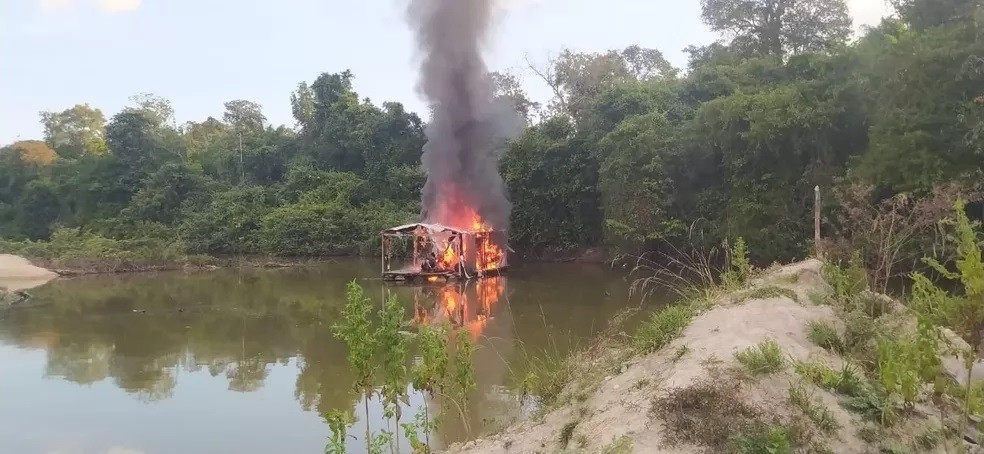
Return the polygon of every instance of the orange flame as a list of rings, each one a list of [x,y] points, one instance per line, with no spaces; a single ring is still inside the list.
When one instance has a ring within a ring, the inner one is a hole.
[[[475,241],[474,268],[479,271],[488,271],[499,270],[505,256],[503,251],[496,243],[492,234],[495,230],[485,222],[473,203],[465,198],[455,185],[449,184],[443,188],[440,205],[433,211],[431,221],[460,229],[468,230],[475,234]],[[444,244],[445,251],[439,259],[444,269],[452,269],[459,264],[459,260],[450,244]],[[472,256],[465,251],[466,244],[462,244],[460,254],[472,261]]]

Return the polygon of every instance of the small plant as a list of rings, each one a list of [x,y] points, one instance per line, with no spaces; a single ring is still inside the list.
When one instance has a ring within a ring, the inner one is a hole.
[[[744,366],[750,372],[754,375],[771,374],[779,371],[785,366],[785,359],[781,348],[776,341],[770,339],[757,345],[735,353],[736,360]]]
[[[566,449],[570,442],[573,436],[574,431],[579,423],[578,421],[571,421],[564,425],[562,429],[559,437],[559,441],[561,445],[562,449]]]
[[[924,432],[917,437],[916,442],[918,448],[927,451],[933,450],[945,441],[945,432],[939,427],[928,427]]]
[[[760,426],[747,433],[742,434],[734,438],[734,445],[737,452],[741,454],[758,454],[762,453],[775,454],[792,454],[793,448],[790,435],[789,430],[784,427],[778,427]]]
[[[331,436],[325,449],[325,454],[344,454],[346,450],[347,429],[353,422],[350,414],[335,410],[329,413],[325,418],[331,432]]]
[[[602,454],[632,454],[632,439],[626,436],[622,436],[602,448]]]
[[[818,346],[827,350],[843,354],[846,350],[844,343],[837,331],[833,326],[826,322],[813,320],[807,325],[809,340]]]
[[[353,384],[354,389],[364,397],[365,411],[367,451],[371,450],[371,430],[369,422],[369,403],[374,391],[374,379],[375,367],[372,361],[376,346],[376,340],[370,322],[371,305],[363,290],[356,282],[352,281],[347,285],[346,304],[342,312],[342,321],[332,327],[336,337],[344,341],[348,348],[348,358],[349,364],[356,378]]]
[[[394,295],[390,297],[379,314],[380,322],[375,334],[382,358],[380,371],[383,376],[383,385],[380,393],[382,398],[386,419],[395,418],[396,427],[399,428],[402,415],[401,404],[408,404],[408,397],[406,391],[409,380],[406,364],[407,360],[407,349],[405,337],[402,333],[407,324],[404,318],[404,310]],[[400,452],[399,437],[392,437],[396,443],[396,451]]]
[[[420,361],[413,370],[412,386],[416,390],[433,396],[439,393],[442,385],[447,379],[449,367],[448,344],[447,340],[448,330],[446,326],[436,328],[429,325],[424,325],[419,328],[417,336],[420,350]],[[425,438],[424,445],[408,436],[412,447],[416,452],[430,446],[430,434],[437,430],[439,423],[437,418],[430,418],[428,406],[424,405],[420,414],[416,415],[414,424],[410,427],[404,425],[404,431],[413,430],[416,438],[416,428],[422,430]]]
[[[850,312],[844,315],[845,330],[843,340],[844,346],[846,351],[855,351],[863,347],[875,338],[877,325],[871,317],[861,312]]]
[[[689,347],[686,345],[680,345],[675,352],[673,357],[672,362],[676,362],[683,358],[689,351]]]
[[[862,378],[858,371],[849,364],[845,364],[839,371],[831,368],[820,362],[815,361],[809,362],[798,361],[793,363],[793,367],[795,372],[808,381],[813,383],[822,388],[838,392],[838,393],[853,397],[864,393],[866,387]]]
[[[857,430],[859,438],[865,442],[873,444],[879,441],[882,437],[883,428],[875,424],[868,422],[861,425]]]
[[[825,433],[834,433],[840,429],[840,425],[829,409],[821,403],[815,402],[813,398],[802,384],[796,383],[789,386],[789,399],[790,403],[798,408]]]
[[[641,326],[635,335],[634,342],[635,350],[640,353],[649,353],[660,349],[682,334],[683,330],[689,325],[695,314],[694,308],[690,305],[673,305],[653,314],[650,319]]]
[[[868,289],[867,273],[865,269],[859,252],[855,251],[852,255],[847,267],[843,268],[839,265],[830,263],[824,264],[821,271],[823,276],[833,288],[836,299],[841,302],[846,302]]]
[[[954,240],[957,246],[955,265],[956,271],[952,271],[934,259],[925,257],[924,261],[944,277],[948,279],[959,281],[963,290],[962,294],[951,294],[939,288],[921,273],[913,273],[913,303],[920,315],[920,323],[932,324],[936,323],[949,327],[970,346],[960,352],[965,364],[966,372],[966,382],[970,384],[974,364],[981,354],[981,346],[984,339],[984,264],[976,225],[970,221],[965,212],[965,202],[959,197],[954,204],[955,218],[951,223],[954,229]],[[959,433],[965,433],[971,411],[971,392],[966,392],[964,401]],[[936,328],[929,326],[924,331],[932,331]]]
[[[752,273],[752,267],[748,257],[747,245],[742,237],[737,238],[729,251],[729,266],[723,274],[722,279],[725,287],[729,289],[735,289],[743,287],[747,284],[751,277]]]

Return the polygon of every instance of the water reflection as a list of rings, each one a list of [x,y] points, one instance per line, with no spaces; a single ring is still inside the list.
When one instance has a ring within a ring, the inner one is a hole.
[[[351,390],[344,345],[332,337],[330,327],[343,308],[345,284],[356,278],[378,302],[395,293],[418,324],[448,322],[468,328],[479,347],[475,354],[476,388],[466,424],[477,432],[490,425],[500,425],[510,403],[500,390],[507,382],[509,366],[521,370],[515,348],[517,340],[533,348],[544,345],[551,334],[560,334],[561,348],[602,328],[605,319],[626,305],[624,281],[605,269],[572,265],[516,267],[510,276],[443,287],[385,287],[377,279],[378,263],[347,261],[310,268],[269,271],[224,270],[212,273],[116,276],[57,281],[34,291],[33,306],[0,313],[0,421],[2,452],[103,452],[117,444],[149,452],[295,452],[322,451],[328,430],[319,415],[341,408],[361,408],[358,395]],[[464,422],[445,417],[439,439],[452,442],[466,438]],[[425,403],[434,411],[440,406],[417,395],[403,414],[413,414]],[[370,425],[381,427],[381,408],[373,402]]]

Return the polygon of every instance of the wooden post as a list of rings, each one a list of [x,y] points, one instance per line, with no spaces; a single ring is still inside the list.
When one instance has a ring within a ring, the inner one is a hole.
[[[814,213],[814,230],[815,254],[818,259],[823,259],[823,254],[821,248],[821,204],[820,188],[818,184],[814,189],[815,194]]]

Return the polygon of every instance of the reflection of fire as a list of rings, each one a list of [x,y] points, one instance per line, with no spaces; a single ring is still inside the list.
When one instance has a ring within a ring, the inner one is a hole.
[[[423,288],[415,299],[415,322],[420,324],[439,322],[446,320],[456,327],[463,327],[469,330],[476,339],[483,332],[486,325],[492,317],[493,308],[498,302],[504,291],[504,280],[500,277],[491,277],[473,283],[473,285],[446,285],[439,288]]]

